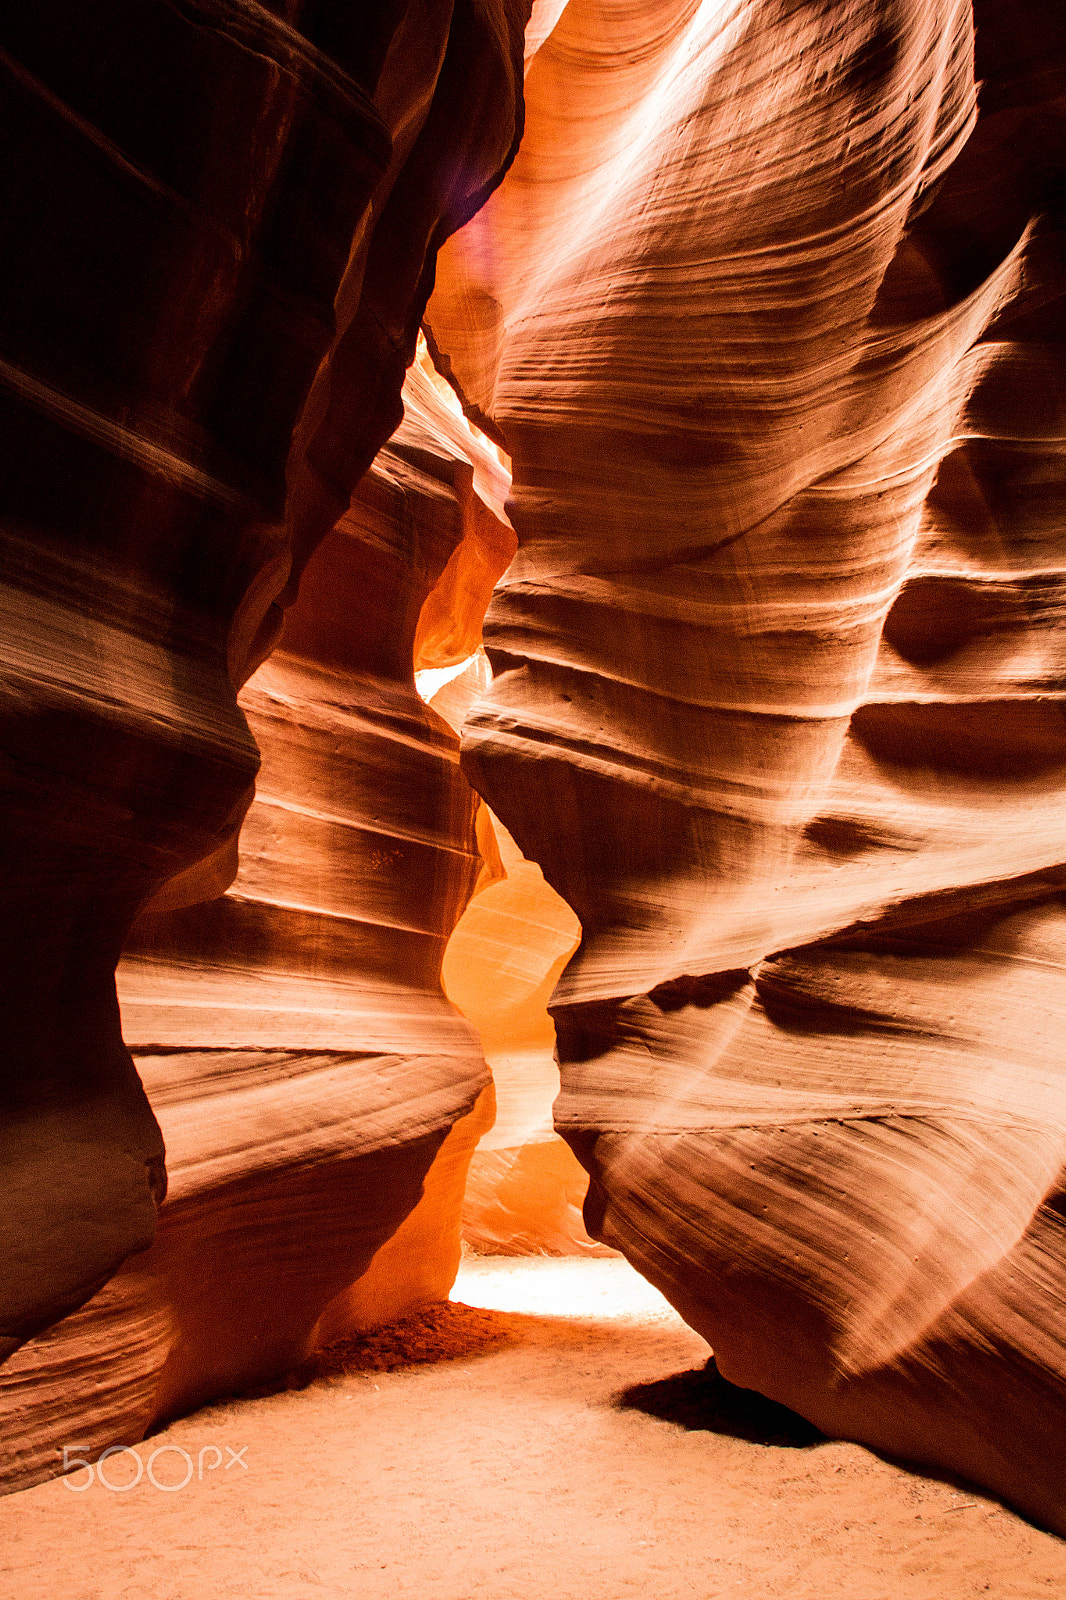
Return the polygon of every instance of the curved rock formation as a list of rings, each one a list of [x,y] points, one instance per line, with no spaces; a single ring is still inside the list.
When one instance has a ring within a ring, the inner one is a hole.
[[[579,942],[580,927],[568,905],[547,885],[537,864],[526,860],[499,820],[482,805],[477,822],[484,864],[476,891],[449,939],[441,973],[446,994],[477,1028],[493,1077],[496,1122],[482,1137],[470,1162],[462,1208],[463,1242],[480,1254],[612,1254],[589,1238],[581,1216],[589,1178],[552,1126],[552,1106],[560,1087],[554,1054],[555,1032],[547,1007],[559,975]],[[418,673],[419,691],[458,733],[471,708],[492,679],[485,653],[481,647],[458,670]],[[420,633],[448,585],[442,582],[423,610]]]
[[[625,12],[576,0],[539,10],[526,79],[527,137],[505,184],[443,254],[428,317],[441,365],[514,458],[511,515],[521,546],[485,626],[494,684],[466,727],[464,764],[482,795],[580,917],[585,936],[554,997],[563,1085],[556,1120],[590,1172],[589,1228],[624,1251],[713,1343],[722,1373],[841,1433],[973,1476],[1057,1528],[1066,1528],[1066,1139],[1062,1007],[1066,744],[1061,655],[1066,24],[1051,0],[1022,11],[999,0],[875,3],[666,0]]]
[[[466,909],[448,943],[441,975],[448,996],[476,1026],[494,1079],[496,1122],[482,1137],[470,1164],[463,1206],[463,1238],[473,1249],[488,1254],[583,1254],[604,1252],[588,1236],[580,1215],[589,1179],[552,1127],[552,1106],[560,1087],[554,1055],[555,1032],[547,1007],[557,980],[580,938],[578,920],[486,808],[501,860],[501,877],[482,888]],[[436,708],[452,686],[448,686],[432,701]],[[487,674],[469,674],[483,688]]]
[[[445,998],[439,977],[446,943],[482,869],[475,836],[476,799],[459,770],[458,737],[415,694],[412,649],[425,602],[446,569],[504,566],[514,541],[473,492],[474,465],[446,447],[434,454],[433,392],[416,371],[408,387],[412,415],[360,485],[348,512],[315,553],[286,622],[282,646],[245,686],[240,702],[263,758],[255,798],[242,829],[240,870],[229,892],[206,903],[162,909],[163,895],[136,922],[117,975],[124,1034],[166,1139],[170,1185],[155,1241],[76,1314],[20,1349],[0,1372],[0,1414],[19,1417],[15,1447],[0,1467],[0,1481],[14,1488],[58,1469],[57,1439],[77,1438],[91,1449],[138,1438],[152,1423],[214,1397],[291,1372],[320,1344],[448,1295],[460,1256],[460,1206],[470,1151],[492,1119],[493,1096],[480,1041]],[[440,623],[446,608],[439,596],[431,614]],[[452,629],[464,644],[461,607]]]
[[[489,614],[493,688],[469,721],[465,762],[478,787],[585,930],[554,1000],[563,1086],[556,1119],[592,1177],[586,1213],[711,1339],[722,1372],[849,1436],[967,1473],[1066,1530],[1066,1154],[1061,1007],[1066,861],[1061,651],[1066,23],[1058,0],[650,0],[638,7],[538,0],[526,40],[529,135],[506,183],[442,258],[432,340],[470,408],[512,453],[519,556]],[[12,1483],[51,1472],[72,1414],[81,1440],[111,1442],[223,1385],[259,1376],[425,1286],[410,1249],[449,1249],[483,1072],[477,1047],[436,986],[443,942],[476,870],[473,813],[446,729],[417,707],[410,650],[430,573],[445,572],[418,630],[422,662],[441,667],[471,652],[482,598],[507,548],[491,451],[453,467],[462,424],[424,412],[349,514],[354,486],[394,427],[439,244],[487,198],[517,146],[522,0],[397,0],[371,11],[332,0],[115,0],[81,9],[40,0],[3,18],[0,115],[18,157],[0,177],[11,251],[0,268],[0,664],[4,882],[0,1357],[88,1298],[151,1235],[164,1181],[162,1140],[120,1032],[113,966],[139,912],[124,978],[126,1016],[171,1144],[175,1187],[157,1244],[3,1368],[5,1405],[20,1416]],[[326,539],[286,647],[246,694],[268,758],[239,880],[227,894],[258,756],[235,693],[269,652],[311,553]],[[352,631],[356,592],[395,632]]]
[[[0,179],[7,248],[0,271],[0,612],[0,762],[5,870],[1,1016],[6,1047],[0,1144],[0,1356],[89,1297],[126,1256],[149,1242],[164,1181],[162,1140],[121,1037],[112,971],[134,914],[175,876],[193,870],[171,899],[192,901],[225,886],[258,757],[234,691],[267,652],[306,557],[347,508],[352,488],[402,416],[399,395],[442,238],[471,214],[502,173],[518,141],[521,0],[397,0],[370,13],[335,0],[269,6],[226,0],[114,0],[85,8],[43,1],[6,10],[0,32],[1,115],[9,151]]]

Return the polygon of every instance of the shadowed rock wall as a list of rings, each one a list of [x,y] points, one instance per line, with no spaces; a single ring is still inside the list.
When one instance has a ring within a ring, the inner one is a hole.
[[[477,1035],[445,999],[439,976],[446,943],[483,867],[474,834],[477,800],[459,770],[458,738],[415,693],[412,653],[421,610],[447,565],[503,564],[514,543],[486,508],[475,514],[471,462],[433,450],[442,440],[417,418],[402,425],[309,565],[279,648],[239,697],[262,756],[256,796],[242,829],[239,871],[230,890],[209,902],[164,909],[166,890],[136,922],[117,975],[124,1034],[165,1137],[170,1181],[155,1241],[78,1312],[18,1350],[0,1371],[0,1416],[10,1437],[0,1469],[0,1484],[16,1487],[57,1470],[63,1441],[78,1439],[91,1451],[139,1438],[150,1424],[217,1396],[289,1373],[319,1344],[447,1296],[459,1261],[461,1201],[469,1154],[493,1115],[492,1086]]]
[[[823,1427],[971,1475],[1058,1528],[1066,1528],[1066,1097],[1063,1016],[1066,730],[1062,699],[1066,25],[1057,5],[871,3],[670,0],[629,11],[576,0],[536,10],[527,45],[527,132],[516,164],[486,209],[445,248],[428,317],[434,344],[474,413],[499,430],[513,459],[512,519],[521,546],[485,624],[494,683],[464,732],[464,768],[518,842],[580,916],[584,939],[554,995],[563,1086],[556,1121],[590,1172],[589,1229],[625,1252],[711,1341],[724,1375],[793,1406]]]
[[[401,418],[400,392],[441,239],[473,211],[505,169],[519,137],[522,0],[448,0],[365,9],[299,0],[267,7],[226,0],[115,0],[85,8],[41,2],[6,8],[0,33],[0,114],[9,151],[0,179],[7,248],[0,271],[0,805],[3,845],[0,1017],[7,1049],[0,1088],[0,1356],[87,1299],[129,1254],[149,1244],[165,1185],[162,1139],[121,1036],[113,970],[131,921],[150,900],[158,912],[217,895],[229,880],[259,758],[235,691],[270,650],[306,559],[349,506],[352,489]],[[477,1093],[469,1035],[448,1014],[459,1077],[408,1138],[437,1140]],[[219,952],[230,936],[269,973],[279,1011],[294,1010],[257,932],[253,893],[206,921]],[[430,857],[448,813],[452,760],[412,706],[413,742],[440,777],[428,782]],[[278,732],[278,696],[301,699],[316,671],[293,661],[267,689],[253,691],[249,713]],[[469,863],[466,825],[437,906],[414,914],[413,945],[457,908]],[[143,988],[132,1000],[139,1039],[150,1046],[174,1043]],[[214,1025],[181,1033],[180,1048],[250,1043]],[[172,1055],[145,1068],[172,1089],[185,1067]],[[336,1044],[266,1032],[265,1044],[283,1049]],[[343,1047],[375,1053],[387,1046],[375,1033]],[[432,1152],[414,1156],[406,1205]],[[422,955],[411,966],[415,988],[433,965]],[[430,572],[437,550],[415,553]]]

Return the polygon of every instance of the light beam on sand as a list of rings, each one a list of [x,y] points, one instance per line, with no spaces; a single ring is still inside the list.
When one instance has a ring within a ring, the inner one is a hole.
[[[663,1296],[622,1258],[466,1257],[462,1263],[450,1299],[470,1306],[532,1315],[591,1320],[682,1321]]]

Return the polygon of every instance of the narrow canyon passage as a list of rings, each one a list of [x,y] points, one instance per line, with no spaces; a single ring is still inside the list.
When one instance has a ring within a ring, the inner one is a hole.
[[[0,1489],[0,1596],[437,1595],[943,1597],[1066,1592],[1066,1469],[1066,15],[1062,0],[570,0],[36,0],[0,10],[0,193],[11,246],[0,265]]]
[[[702,1374],[708,1347],[623,1260],[466,1257],[451,1304],[348,1347],[348,1358],[301,1390],[218,1403],[154,1434],[137,1447],[141,1476],[131,1455],[116,1454],[103,1463],[110,1490],[78,1473],[0,1500],[0,1593],[23,1600],[143,1600],[204,1600],[225,1594],[257,1600],[363,1600],[408,1595],[438,1600],[616,1600],[714,1600],[718,1597],[875,1600],[1023,1600],[1065,1592],[1066,1546],[966,1484],[930,1479],[848,1443],[827,1441],[791,1414],[715,1388]]]

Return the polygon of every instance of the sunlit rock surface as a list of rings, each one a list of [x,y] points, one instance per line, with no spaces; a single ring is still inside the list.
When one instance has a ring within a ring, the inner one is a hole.
[[[490,1254],[600,1254],[581,1220],[588,1177],[552,1126],[552,1106],[560,1087],[554,1053],[555,1031],[546,1007],[558,977],[581,936],[574,913],[546,883],[537,864],[525,860],[505,828],[485,810],[499,852],[501,875],[472,898],[449,941],[441,975],[449,997],[477,1027],[493,1075],[496,1115],[494,1126],[483,1135],[471,1163],[463,1205],[463,1238],[473,1249]],[[458,698],[451,684],[440,690],[433,704],[444,709],[442,702]],[[483,683],[488,674],[476,672],[484,657],[467,676]]]
[[[1061,710],[1063,141],[1066,22],[1059,1],[654,0],[625,10],[586,0],[539,0],[526,39],[529,133],[509,180],[443,258],[430,322],[439,362],[515,462],[509,513],[522,549],[489,616],[493,687],[469,720],[466,770],[584,929],[555,998],[563,1086],[556,1119],[591,1174],[589,1227],[628,1254],[711,1340],[725,1375],[789,1403],[826,1428],[971,1475],[1066,1529],[1066,1225],[1062,997],[1066,729]],[[413,699],[410,655],[441,671],[475,650],[483,601],[510,550],[492,452],[467,452],[456,415],[433,421],[428,374],[395,459],[348,524],[353,488],[394,426],[438,245],[483,202],[515,152],[523,8],[517,1],[263,8],[227,0],[119,0],[80,9],[41,0],[3,19],[1,116],[17,159],[0,176],[9,249],[0,268],[0,599],[4,1092],[0,1156],[0,1358],[29,1338],[0,1372],[10,1486],[56,1470],[64,1438],[101,1446],[417,1297],[448,1275],[463,1166],[487,1108],[474,1036],[442,1002],[435,967],[464,894],[505,888],[502,858],[459,781],[450,737]],[[238,881],[235,846],[259,758],[235,692],[268,655],[309,560],[307,611],[245,698],[267,760]],[[414,514],[395,593],[387,507],[398,483],[444,501],[456,548]],[[162,1138],[121,1037],[112,970],[138,912],[122,983],[128,1030],[171,1148],[172,1193],[156,1245],[111,1274],[151,1238],[164,1181]],[[404,654],[355,625],[355,592],[395,621]]]
[[[536,9],[527,45],[527,135],[506,183],[442,255],[428,320],[442,367],[514,458],[510,514],[521,546],[485,624],[494,683],[466,726],[464,768],[523,850],[576,911],[585,935],[554,996],[563,1086],[556,1121],[592,1174],[588,1225],[653,1278],[712,1343],[723,1374],[793,1406],[826,1428],[971,1475],[1058,1528],[1066,1528],[1066,1097],[1063,1014],[1066,727],[1062,705],[1065,18],[1057,3],[755,3],[670,0],[625,11],[573,0]]]
[[[501,822],[482,805],[477,822],[484,864],[475,893],[449,940],[441,974],[446,994],[477,1027],[494,1080],[495,1124],[482,1137],[470,1164],[463,1204],[463,1243],[483,1254],[589,1255],[609,1253],[589,1237],[581,1215],[589,1178],[552,1126],[552,1107],[559,1091],[554,1028],[547,1006],[560,973],[579,942],[581,928],[569,907],[547,884],[537,864],[526,860]],[[458,668],[418,673],[419,690],[457,732],[492,678],[483,648]]]

